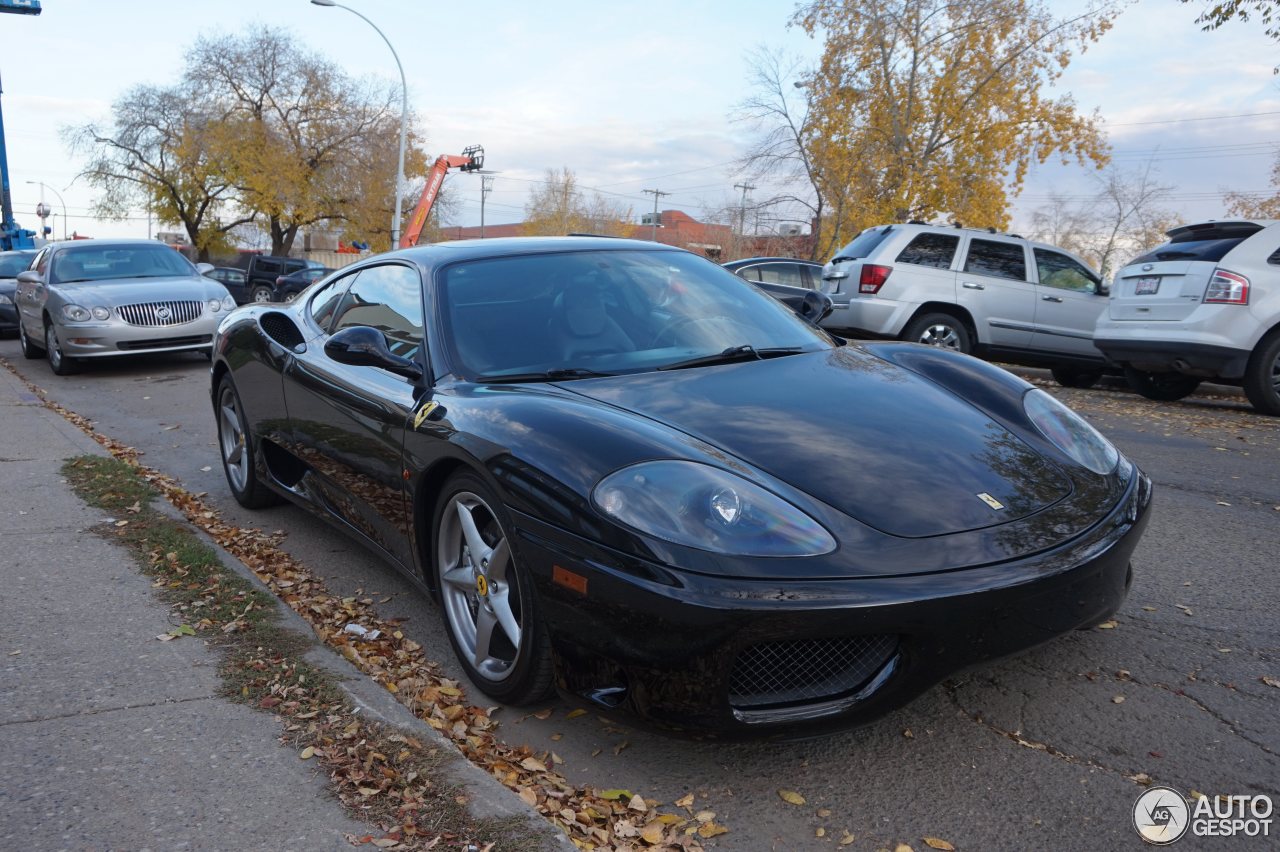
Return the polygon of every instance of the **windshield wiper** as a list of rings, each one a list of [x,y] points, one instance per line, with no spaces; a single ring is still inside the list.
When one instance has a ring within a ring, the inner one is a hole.
[[[672,370],[711,365],[732,363],[749,360],[763,360],[767,358],[798,353],[804,350],[801,346],[781,347],[770,347],[758,349],[748,344],[729,347],[718,353],[697,357],[656,368],[660,370]]]
[[[612,376],[617,374],[605,372],[600,372],[583,368],[562,368],[536,372],[514,373],[488,376],[476,376],[476,383],[504,383],[546,381],[557,381]]]

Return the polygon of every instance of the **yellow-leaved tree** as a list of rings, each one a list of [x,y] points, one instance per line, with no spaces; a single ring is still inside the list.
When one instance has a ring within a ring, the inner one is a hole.
[[[532,190],[526,206],[526,218],[522,230],[527,235],[563,235],[573,233],[588,233],[624,237],[630,237],[634,229],[632,208],[622,204],[611,202],[596,192],[588,196],[581,191],[575,174],[565,166],[560,171],[548,169],[544,180]]]
[[[1007,227],[1007,199],[1019,191],[1030,165],[1053,156],[1099,166],[1107,162],[1107,146],[1096,116],[1081,115],[1069,93],[1056,96],[1050,90],[1075,55],[1107,31],[1119,7],[1103,0],[1070,17],[1058,18],[1042,0],[884,0],[872,4],[856,0],[815,0],[798,9],[794,22],[825,44],[817,69],[794,83],[804,91],[804,119],[795,121],[794,145],[807,164],[807,191],[819,200],[819,251],[828,249],[836,231],[846,239],[868,225],[944,216],[971,226]]]

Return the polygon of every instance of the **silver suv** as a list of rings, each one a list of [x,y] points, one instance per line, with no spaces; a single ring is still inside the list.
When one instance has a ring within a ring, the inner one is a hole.
[[[1097,274],[1078,258],[1054,246],[1031,242],[1015,235],[915,223],[880,226],[864,230],[823,268],[824,291],[833,298],[833,311],[821,325],[834,330],[941,346],[1008,362],[1051,368],[1055,379],[1066,386],[1089,387],[1099,379],[1106,365],[1103,354],[1092,343],[1097,318],[1106,306],[1106,289]]]
[[[1168,231],[1169,242],[1136,259],[1117,273],[1109,308],[1098,320],[1094,341],[1112,360],[1124,366],[1129,383],[1141,394],[1151,399],[1174,400],[1190,394],[1205,379],[1242,386],[1255,410],[1280,417],[1280,222],[1268,220],[1230,220],[1187,225]]]

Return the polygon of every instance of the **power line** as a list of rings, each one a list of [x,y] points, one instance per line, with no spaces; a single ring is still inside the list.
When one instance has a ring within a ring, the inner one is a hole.
[[[1118,123],[1107,123],[1107,127],[1145,126],[1163,124],[1171,124],[1200,121],[1212,121],[1265,116],[1280,115],[1280,111],[1212,116],[1196,117],[1173,119]]]

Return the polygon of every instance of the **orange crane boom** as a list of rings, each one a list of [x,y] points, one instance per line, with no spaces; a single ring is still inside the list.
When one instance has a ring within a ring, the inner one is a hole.
[[[476,145],[464,149],[462,155],[442,155],[437,158],[430,169],[423,192],[400,239],[398,248],[408,248],[416,245],[437,197],[447,171],[452,167],[464,171],[477,171],[483,168],[484,156],[483,146]]]

